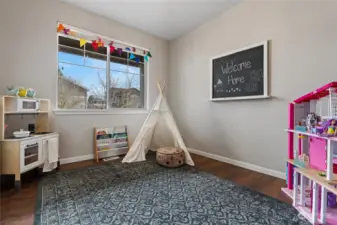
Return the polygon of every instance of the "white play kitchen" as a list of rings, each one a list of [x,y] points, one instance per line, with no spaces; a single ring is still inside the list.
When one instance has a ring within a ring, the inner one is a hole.
[[[38,167],[43,167],[43,171],[46,172],[53,170],[58,166],[59,158],[59,134],[50,131],[49,120],[48,116],[49,112],[49,99],[25,98],[14,96],[0,96],[0,168],[0,174],[8,174],[15,175],[15,189],[19,190],[21,186],[21,174]]]

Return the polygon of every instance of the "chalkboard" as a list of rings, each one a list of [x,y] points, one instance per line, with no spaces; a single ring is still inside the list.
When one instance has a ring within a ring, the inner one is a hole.
[[[267,42],[262,43],[216,57],[211,59],[211,100],[215,101],[220,100],[252,99],[257,98],[268,98],[268,67],[267,62],[268,57]]]

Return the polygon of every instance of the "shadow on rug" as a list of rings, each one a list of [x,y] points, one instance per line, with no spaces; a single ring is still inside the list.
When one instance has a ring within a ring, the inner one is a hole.
[[[309,225],[310,223],[299,217],[297,212],[292,206],[272,198],[236,185],[229,181],[220,179],[207,173],[201,172],[187,166],[175,169],[163,168],[151,160],[146,162],[130,164],[112,163],[89,167],[82,169],[61,172],[47,176],[40,183],[34,225],[54,225],[58,224],[81,225],[102,225],[106,224],[121,225],[141,225],[145,224],[158,225],[249,225]]]

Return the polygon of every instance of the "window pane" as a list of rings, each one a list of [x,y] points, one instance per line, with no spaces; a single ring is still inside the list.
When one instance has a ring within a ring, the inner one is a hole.
[[[128,73],[130,74],[127,74],[127,88],[135,88],[139,90],[140,88],[140,75],[132,74]]]
[[[141,92],[138,89],[132,88],[127,89],[123,88],[116,88],[112,87],[111,86],[109,95],[110,97],[110,107],[115,108],[143,108],[143,104],[141,96]]]
[[[64,46],[59,46],[58,58],[59,62],[64,62],[81,65],[84,65],[84,51],[79,49],[74,49]]]
[[[143,108],[144,102],[144,94],[143,89],[141,83],[143,83],[143,76],[132,74],[125,73],[117,71],[111,71],[110,76],[111,84],[109,92],[109,99],[110,107],[115,108]]]
[[[130,73],[140,75],[141,69],[140,67],[129,66],[128,69],[128,73]]]
[[[128,67],[127,64],[122,63],[111,62],[110,65],[110,70],[115,71],[123,72],[127,72],[128,71]],[[126,61],[124,62],[126,63]]]
[[[108,107],[117,108],[144,108],[144,57],[133,53],[137,59],[129,59],[130,53],[122,51],[121,56],[117,50],[111,53],[110,57],[107,57],[107,47],[102,46],[95,49],[92,47],[92,43],[88,42],[80,48],[80,41],[72,38],[59,35],[58,58],[59,73],[58,86],[58,107],[64,109],[104,109]],[[107,81],[107,72],[111,75]],[[109,97],[109,106],[107,106],[107,97]],[[110,71],[107,71],[108,64]]]
[[[87,67],[67,64],[63,63],[59,63],[58,95],[58,107],[64,109],[98,108],[99,109],[106,108],[106,70],[98,69]]]
[[[107,59],[106,55],[99,54],[95,53],[87,52],[85,54],[85,65],[88,66],[97,68],[106,69],[107,65]]]
[[[122,72],[118,71],[110,71],[110,87],[119,88],[127,88],[127,73]]]

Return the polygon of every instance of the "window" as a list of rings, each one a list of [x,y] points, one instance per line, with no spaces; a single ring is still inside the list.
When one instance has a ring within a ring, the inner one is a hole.
[[[144,84],[144,77],[147,63],[143,55],[132,52],[124,51],[125,47],[122,48],[123,52],[119,53],[115,51],[110,54],[108,47],[104,46],[95,50],[92,46],[91,42],[87,42],[84,46],[80,47],[80,43],[79,39],[69,36],[58,34],[58,109],[97,109],[120,108],[144,108],[145,91]],[[139,62],[129,57],[131,53],[135,55],[139,60]]]

